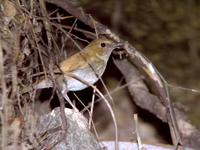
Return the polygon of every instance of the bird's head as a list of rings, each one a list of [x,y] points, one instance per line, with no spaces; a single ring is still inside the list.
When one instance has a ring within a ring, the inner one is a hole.
[[[93,57],[97,56],[106,61],[108,60],[113,50],[119,47],[119,43],[117,43],[112,40],[105,37],[101,37],[101,38],[96,39],[92,41],[89,45],[84,48],[85,52],[86,52],[91,56],[95,56]]]

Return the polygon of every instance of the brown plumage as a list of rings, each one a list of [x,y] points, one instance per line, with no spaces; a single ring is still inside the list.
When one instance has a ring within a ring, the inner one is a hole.
[[[64,74],[59,75],[56,77],[61,87],[64,86],[70,91],[76,91],[84,89],[88,87],[89,86],[88,84],[93,84],[97,82],[104,72],[107,64],[107,62],[113,50],[118,47],[118,44],[109,39],[103,37],[93,41],[80,52],[75,54],[63,61],[59,64],[59,69],[56,69],[55,72],[60,72]],[[51,87],[53,86],[52,81],[48,79],[44,79],[38,83],[34,86],[35,89],[39,89]],[[79,80],[72,77],[77,76],[75,77],[81,80]],[[84,81],[86,83],[84,83],[80,81]]]

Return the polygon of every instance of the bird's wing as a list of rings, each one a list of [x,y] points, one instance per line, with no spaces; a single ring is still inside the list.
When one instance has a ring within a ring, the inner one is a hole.
[[[82,68],[87,64],[86,59],[84,59],[84,54],[82,54],[78,53],[74,55],[63,61],[59,64],[59,66],[62,72],[66,73],[74,71],[74,70]]]

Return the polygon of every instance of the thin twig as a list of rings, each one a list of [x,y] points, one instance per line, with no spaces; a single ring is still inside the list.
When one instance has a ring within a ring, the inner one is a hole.
[[[90,115],[89,124],[89,128],[90,130],[93,116],[94,105],[95,95],[95,89],[93,89],[93,93],[91,105],[91,109],[89,110],[91,110],[89,114]]]
[[[111,106],[108,101],[104,96],[99,90],[100,89],[98,89],[93,85],[89,83],[84,80],[83,80],[78,77],[74,75],[69,73],[68,75],[67,73],[68,76],[73,78],[93,88],[94,90],[95,88],[95,90],[104,101],[106,104],[111,114],[113,121],[115,129],[115,146],[116,150],[120,149],[119,148],[118,137],[118,130],[117,121],[114,113]]]
[[[138,116],[139,115],[135,114],[134,115],[135,128],[136,138],[137,138],[138,150],[142,150],[143,148],[140,136],[138,126]]]
[[[84,110],[86,110],[90,117],[91,116],[92,116],[90,111],[87,107],[80,99],[75,93],[73,93],[74,95],[84,108]],[[91,121],[95,135],[97,138],[98,139],[100,139],[96,128],[94,123],[93,118]],[[84,111],[80,111],[81,113]],[[92,105],[91,103],[90,106]],[[94,101],[94,103],[95,103],[95,102]]]
[[[0,96],[1,104],[0,108],[1,114],[2,127],[1,128],[1,136],[2,134],[1,139],[2,139],[1,146],[2,148],[0,149],[4,149],[7,145],[7,133],[8,125],[7,121],[8,117],[8,113],[7,109],[8,110],[7,106],[8,106],[7,89],[6,84],[4,72],[4,61],[2,45],[1,36],[0,38],[0,72],[1,88],[2,92]]]

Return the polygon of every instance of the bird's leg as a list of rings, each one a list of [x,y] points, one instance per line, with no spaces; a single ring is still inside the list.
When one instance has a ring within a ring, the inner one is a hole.
[[[56,140],[57,141],[49,145],[48,144],[46,149],[53,149],[53,147],[54,147],[62,141],[64,140],[67,134],[67,129],[68,129],[66,116],[65,113],[65,103],[64,98],[63,98],[61,89],[58,83],[55,80],[55,84],[54,84],[56,91],[60,104],[60,109],[61,125],[61,130],[59,138]]]
[[[78,110],[71,101],[67,94],[68,93],[64,90],[62,90],[62,95],[67,102],[71,105],[74,110],[78,112]]]
[[[65,103],[64,99],[62,95],[62,88],[59,83],[59,80],[56,79],[53,69],[53,67],[50,67],[50,73],[52,78],[52,82],[56,90],[57,95],[60,103],[60,115],[61,119],[62,123],[61,121],[62,130],[64,131],[61,135],[59,141],[58,139],[56,143],[54,143],[54,146],[63,140],[64,140],[65,137],[67,133],[67,121],[65,113]]]
[[[78,112],[78,110],[71,101],[67,94],[69,91],[67,86],[67,82],[65,78],[63,79],[64,81],[62,85],[62,90],[61,91],[62,95],[67,102],[71,105],[74,110]]]

